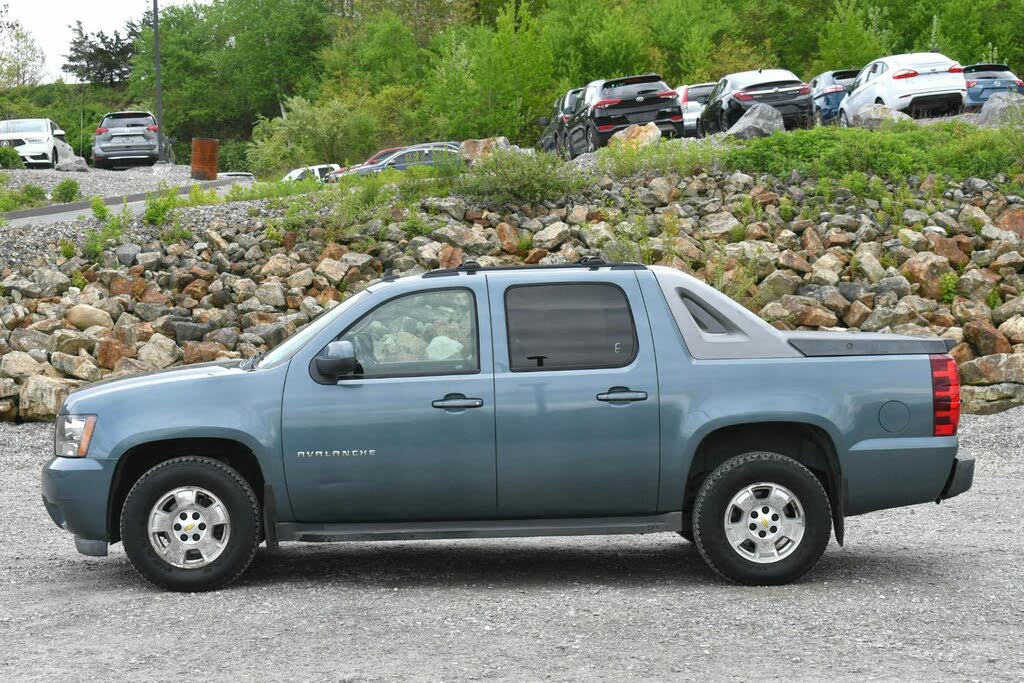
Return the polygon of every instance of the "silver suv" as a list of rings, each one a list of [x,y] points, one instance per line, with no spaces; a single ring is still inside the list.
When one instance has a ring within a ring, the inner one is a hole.
[[[161,135],[155,117],[149,112],[126,111],[106,114],[95,132],[93,147],[93,157],[95,168],[107,168],[137,164],[145,164],[152,165],[159,160],[159,140]],[[165,135],[164,140],[165,155],[170,154],[170,145]]]

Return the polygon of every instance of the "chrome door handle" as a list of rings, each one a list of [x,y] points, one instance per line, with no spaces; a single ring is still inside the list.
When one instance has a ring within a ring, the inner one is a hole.
[[[477,398],[468,398],[460,394],[449,394],[442,399],[436,400],[431,403],[432,407],[440,409],[461,409],[478,408],[484,405],[483,399]]]
[[[648,398],[647,392],[641,391],[632,391],[625,387],[613,387],[606,392],[597,395],[597,400],[604,402],[629,402],[642,401]]]

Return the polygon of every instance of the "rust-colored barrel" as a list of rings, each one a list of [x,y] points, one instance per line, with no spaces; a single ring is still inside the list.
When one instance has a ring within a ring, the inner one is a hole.
[[[192,143],[191,166],[191,178],[198,180],[216,180],[218,176],[219,152],[219,141],[215,139],[193,138]]]

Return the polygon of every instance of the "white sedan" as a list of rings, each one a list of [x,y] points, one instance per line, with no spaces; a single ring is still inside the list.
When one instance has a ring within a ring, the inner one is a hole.
[[[76,155],[66,140],[65,132],[50,119],[18,119],[0,121],[0,146],[14,147],[27,166],[40,165],[52,168],[62,161],[73,159]]]
[[[849,125],[854,115],[864,107],[874,104],[882,104],[892,109],[905,112],[913,116],[958,113],[964,108],[966,93],[966,85],[962,66],[957,62],[939,53],[911,53],[881,58],[865,66],[850,87],[849,93],[840,104],[839,125]]]

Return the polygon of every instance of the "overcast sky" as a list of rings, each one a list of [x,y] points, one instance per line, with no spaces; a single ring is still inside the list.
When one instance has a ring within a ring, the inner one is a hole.
[[[0,0],[4,4],[8,4],[10,17],[17,20],[31,33],[46,55],[46,81],[51,81],[61,77],[70,80],[61,70],[72,34],[69,26],[79,19],[87,32],[105,31],[109,34],[122,28],[128,19],[139,20],[146,9],[152,6],[152,0]],[[186,0],[160,0],[160,7],[172,4],[186,4]]]

